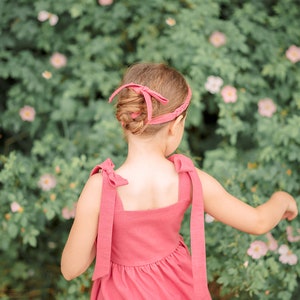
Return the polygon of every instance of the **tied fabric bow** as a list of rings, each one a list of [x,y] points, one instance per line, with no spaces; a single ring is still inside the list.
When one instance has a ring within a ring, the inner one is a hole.
[[[133,83],[130,83],[128,84],[123,85],[114,92],[109,99],[109,104],[113,99],[121,90],[125,88],[129,88],[136,92],[137,94],[141,94],[144,98],[146,103],[147,109],[147,114],[148,122],[150,125],[152,118],[152,104],[151,97],[153,97],[157,100],[164,105],[168,103],[170,101],[158,93],[150,89],[146,86],[141,85]]]
[[[155,98],[156,100],[165,105],[170,101],[160,94],[152,90],[146,86],[134,83],[129,83],[121,86],[116,90],[112,94],[109,99],[110,104],[113,100],[113,99],[119,92],[125,88],[131,89],[137,93],[143,95],[146,103],[147,109],[147,120],[148,118],[147,124],[159,124],[167,122],[172,120],[179,116],[182,112],[186,110],[190,102],[191,96],[192,94],[190,89],[188,86],[188,94],[183,104],[177,108],[174,112],[169,113],[153,118],[152,117],[152,113],[153,111],[152,106],[152,102],[151,97]],[[139,114],[133,111],[132,116],[133,118],[137,117]]]
[[[110,270],[111,251],[112,235],[113,223],[115,204],[117,194],[116,189],[119,186],[128,184],[128,181],[120,176],[114,172],[114,165],[110,159],[108,159],[101,164],[96,166],[91,172],[90,176],[95,174],[102,170],[103,179],[101,200],[100,211],[100,215],[98,225],[98,231],[96,244],[97,250],[95,269],[92,280],[95,280],[104,276],[108,274]]]

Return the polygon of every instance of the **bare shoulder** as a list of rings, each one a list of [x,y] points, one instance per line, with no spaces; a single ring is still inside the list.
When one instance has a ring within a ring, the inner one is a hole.
[[[215,186],[221,187],[221,185],[215,178],[204,171],[198,168],[196,168],[199,178],[201,182],[204,187],[206,186],[208,187]]]
[[[86,183],[86,187],[90,187],[95,188],[100,187],[100,188],[102,187],[102,183],[103,179],[102,173],[97,173],[89,177]]]
[[[92,211],[98,213],[100,209],[101,196],[102,192],[102,186],[103,178],[101,173],[97,173],[89,177],[84,187],[78,200],[77,209],[87,210]]]

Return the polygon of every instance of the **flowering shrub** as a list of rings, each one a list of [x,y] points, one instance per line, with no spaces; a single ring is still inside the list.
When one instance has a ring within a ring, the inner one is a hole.
[[[125,68],[135,61],[164,61],[178,69],[186,76],[193,90],[193,99],[187,119],[187,131],[180,151],[192,156],[198,165],[217,178],[232,193],[244,201],[255,206],[265,202],[274,190],[283,189],[293,194],[299,203],[300,161],[300,71],[300,13],[297,0],[259,1],[192,0],[184,1],[120,1],[104,0],[68,1],[22,0],[16,5],[13,1],[3,0],[1,4],[0,82],[1,138],[0,151],[0,196],[1,234],[0,299],[88,299],[92,268],[72,282],[66,282],[59,273],[60,256],[76,211],[76,201],[92,167],[109,156],[117,166],[126,156],[126,145],[107,99],[117,85]],[[245,234],[222,224],[206,214],[206,234],[208,277],[211,291],[215,299],[298,299],[300,294],[298,286],[300,275],[300,221],[283,222],[269,233],[258,237]],[[188,218],[185,219],[181,230],[189,243]]]

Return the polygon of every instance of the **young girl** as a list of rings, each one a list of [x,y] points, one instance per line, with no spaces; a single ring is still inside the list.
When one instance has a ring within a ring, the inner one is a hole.
[[[142,63],[134,65],[126,72],[121,86],[111,95],[110,102],[117,96],[116,116],[124,131],[128,144],[128,154],[124,163],[116,171],[110,159],[95,167],[82,192],[78,201],[75,219],[62,255],[61,266],[62,273],[68,281],[84,273],[96,257],[91,299],[166,300],[186,299],[201,300],[211,299],[207,286],[204,232],[204,211],[224,223],[244,232],[258,235],[268,232],[282,219],[293,220],[297,215],[297,206],[292,196],[285,192],[275,192],[266,203],[254,208],[239,200],[225,191],[216,179],[195,167],[190,159],[185,156],[176,154],[172,155],[180,143],[184,130],[186,114],[191,98],[191,90],[182,75],[175,70],[163,64]],[[184,213],[191,204],[191,256],[179,233]]]

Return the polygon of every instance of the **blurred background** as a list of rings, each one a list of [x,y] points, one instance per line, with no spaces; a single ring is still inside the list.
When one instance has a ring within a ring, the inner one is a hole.
[[[188,113],[187,129],[179,151],[191,157],[198,166],[217,178],[227,190],[244,201],[255,206],[267,200],[273,191],[283,189],[294,195],[300,204],[300,4],[298,0],[211,0],[155,0],[149,1],[127,0],[67,0],[63,1],[29,0],[0,0],[0,7],[0,271],[0,299],[89,299],[92,269],[71,282],[65,281],[60,273],[60,256],[75,214],[76,201],[92,167],[110,157],[118,167],[126,155],[126,145],[114,116],[113,106],[107,104],[108,97],[118,85],[123,73],[129,65],[139,61],[167,63],[182,72],[193,90],[192,103]],[[244,234],[226,226],[206,214],[206,232],[208,279],[213,299],[283,299],[299,299],[300,255],[300,225],[299,218],[289,223],[285,221],[266,235],[256,237]],[[182,226],[183,237],[189,244],[189,218],[187,214]]]

